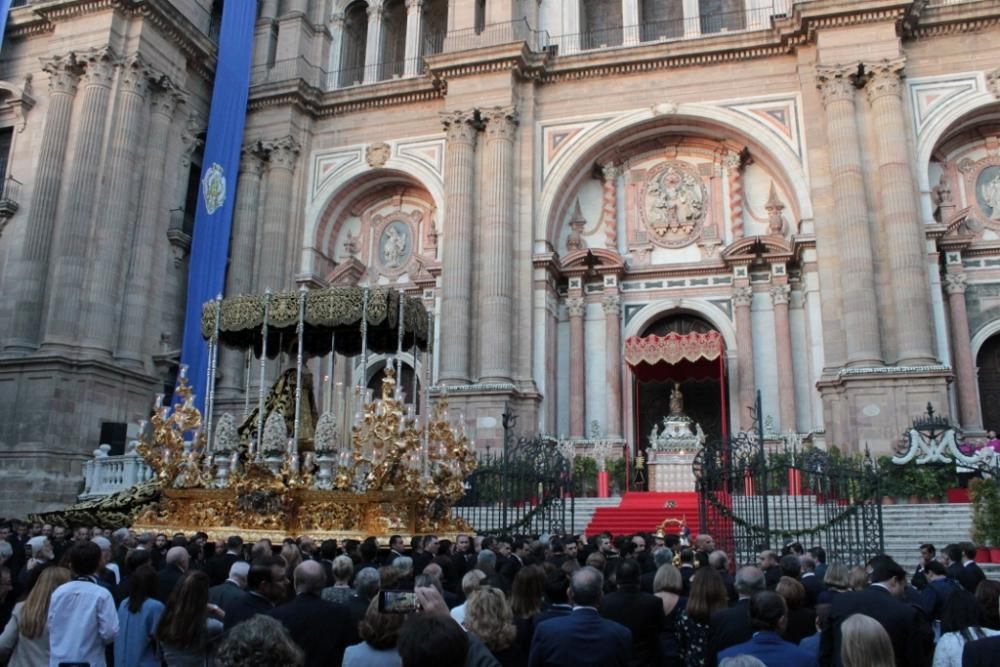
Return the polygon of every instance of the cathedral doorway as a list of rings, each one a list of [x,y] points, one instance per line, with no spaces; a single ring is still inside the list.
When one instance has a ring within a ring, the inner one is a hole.
[[[979,371],[979,390],[984,428],[995,430],[1000,429],[1000,334],[994,334],[991,338],[987,339],[980,349],[977,358],[977,364]]]
[[[634,441],[638,450],[644,451],[650,444],[650,434],[671,411],[670,398],[675,384],[679,387],[683,400],[683,412],[700,426],[710,441],[726,438],[729,432],[724,346],[722,336],[710,322],[694,314],[674,312],[650,323],[639,336],[630,337],[626,342],[626,360],[632,373]]]

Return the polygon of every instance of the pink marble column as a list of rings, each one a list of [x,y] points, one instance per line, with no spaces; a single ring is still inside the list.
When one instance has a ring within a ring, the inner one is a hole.
[[[733,239],[737,240],[745,236],[743,215],[742,160],[741,154],[734,152],[728,152],[724,159],[728,183],[729,195],[729,207]]]
[[[619,295],[613,294],[605,297],[602,303],[605,315],[606,393],[607,397],[607,417],[606,432],[609,437],[622,437],[622,416],[621,412],[622,396],[622,366],[623,362],[621,346],[620,320],[621,304]]]
[[[901,365],[916,365],[934,362],[929,292],[927,274],[927,257],[925,233],[917,207],[917,202],[911,168],[912,159],[908,150],[907,122],[903,107],[901,73],[905,61],[901,58],[866,65],[869,74],[865,89],[871,107],[877,148],[879,213],[880,224],[886,231],[889,278],[892,286],[897,363]]]
[[[566,303],[570,326],[569,402],[570,424],[570,438],[583,438],[585,434],[585,406],[586,400],[585,385],[584,317],[586,306],[584,299],[580,296],[567,298]]]
[[[944,276],[945,291],[948,295],[953,363],[956,379],[956,384],[960,421],[962,428],[967,431],[981,431],[980,415],[977,403],[976,371],[972,354],[965,295],[966,287],[966,275],[962,273],[949,273]]]
[[[776,284],[771,287],[770,293],[773,306],[775,330],[775,339],[780,409],[779,414],[781,432],[797,431],[795,412],[795,390],[788,301],[791,288],[786,284]]]
[[[872,245],[857,123],[855,116],[856,66],[818,67],[818,83],[825,111],[825,120],[829,150],[830,172],[835,208],[832,220],[817,222],[817,226],[835,226],[837,230],[840,286],[843,300],[843,321],[849,366],[882,366],[882,352],[877,309]]]
[[[603,179],[602,210],[602,224],[605,234],[605,248],[617,252],[618,223],[617,208],[617,179],[621,172],[620,168],[611,162],[600,167]]]
[[[751,312],[751,307],[753,296],[752,288],[748,285],[734,287],[732,302],[734,307],[734,315],[736,334],[739,345],[737,361],[738,383],[738,406],[739,422],[741,430],[749,430],[752,426],[750,410],[755,404],[755,385],[753,355],[753,338]]]

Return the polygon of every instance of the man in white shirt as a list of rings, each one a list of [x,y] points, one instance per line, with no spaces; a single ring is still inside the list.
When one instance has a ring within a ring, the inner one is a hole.
[[[100,547],[92,542],[85,541],[75,545],[70,552],[70,561],[75,579],[57,588],[52,594],[48,615],[50,642],[49,667],[57,667],[61,663],[85,663],[92,667],[106,667],[105,646],[113,642],[119,630],[118,616],[111,593],[97,582],[96,574],[101,564],[102,556]]]

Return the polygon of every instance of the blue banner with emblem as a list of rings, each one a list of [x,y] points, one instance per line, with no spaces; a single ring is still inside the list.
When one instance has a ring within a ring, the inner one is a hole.
[[[11,0],[0,0],[0,49],[2,49],[3,38],[3,34],[5,31],[9,12],[12,2]]]
[[[188,376],[200,409],[205,405],[208,350],[201,334],[202,305],[223,292],[227,266],[238,171],[246,116],[257,1],[232,0],[224,4],[218,55],[201,176],[188,276],[187,297],[181,363],[188,365]]]

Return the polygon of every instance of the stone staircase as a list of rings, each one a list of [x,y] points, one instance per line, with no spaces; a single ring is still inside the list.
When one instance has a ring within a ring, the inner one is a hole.
[[[574,507],[573,534],[581,534],[590,523],[598,508],[613,508],[618,507],[621,501],[621,497],[616,496],[605,498],[598,498],[594,497],[580,498],[576,498]]]

